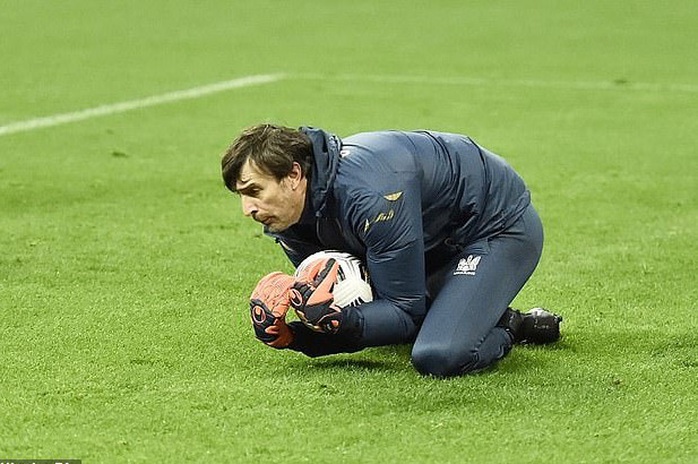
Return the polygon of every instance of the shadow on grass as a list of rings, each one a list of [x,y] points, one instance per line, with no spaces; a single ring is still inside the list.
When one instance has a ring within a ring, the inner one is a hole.
[[[394,372],[416,372],[411,362],[411,345],[402,345],[373,348],[352,354],[342,354],[331,356],[304,360],[305,365],[319,371],[372,372]],[[548,345],[526,345],[516,346],[510,355],[491,366],[480,371],[467,374],[466,377],[506,373],[522,373],[530,369],[540,368],[541,362],[536,353],[547,351],[554,352],[575,351],[572,341],[564,339],[556,343]],[[437,378],[435,377],[427,376],[423,378]]]
[[[343,354],[321,358],[317,358],[307,361],[309,365],[316,369],[341,371],[388,372],[402,372],[411,369],[410,355],[411,349],[411,345],[400,345],[367,349],[357,353],[351,354]]]
[[[312,362],[312,366],[319,369],[338,370],[364,370],[368,371],[383,370],[390,370],[389,363],[378,361],[362,359],[327,359],[325,360],[316,360]]]
[[[569,339],[564,338],[552,344],[534,345],[533,344],[527,345],[516,345],[514,349],[517,350],[535,350],[556,351],[569,350],[573,348],[573,345]]]

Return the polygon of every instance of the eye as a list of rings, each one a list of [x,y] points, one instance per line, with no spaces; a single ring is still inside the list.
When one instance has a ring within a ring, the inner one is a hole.
[[[258,197],[262,190],[260,187],[255,186],[251,186],[236,191],[235,193],[239,196],[254,197]]]

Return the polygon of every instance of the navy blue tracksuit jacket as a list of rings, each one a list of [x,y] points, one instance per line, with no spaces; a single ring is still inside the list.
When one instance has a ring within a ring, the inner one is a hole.
[[[530,204],[530,195],[522,179],[503,159],[481,147],[467,136],[429,131],[387,131],[360,133],[343,139],[319,129],[302,128],[312,141],[314,160],[306,206],[299,223],[280,233],[272,234],[295,265],[314,252],[326,249],[347,251],[365,260],[374,286],[374,300],[357,308],[357,335],[349,339],[328,335],[311,333],[298,323],[292,323],[298,339],[296,349],[312,356],[353,351],[369,346],[403,343],[413,341],[428,310],[427,278],[431,269],[436,269],[453,254],[479,241],[499,234],[519,219]]]

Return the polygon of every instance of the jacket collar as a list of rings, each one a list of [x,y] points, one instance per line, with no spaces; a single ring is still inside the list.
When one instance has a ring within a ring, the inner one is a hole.
[[[299,129],[310,138],[313,151],[313,160],[312,171],[304,211],[301,218],[301,222],[323,216],[326,212],[331,200],[332,189],[336,175],[340,152],[342,143],[339,137],[323,130],[310,127],[303,127]]]

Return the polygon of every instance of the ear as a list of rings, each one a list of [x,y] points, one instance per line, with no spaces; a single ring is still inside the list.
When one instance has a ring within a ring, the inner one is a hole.
[[[304,176],[300,164],[296,162],[293,162],[291,170],[287,176],[290,186],[294,189],[298,187],[298,186],[304,178]]]

